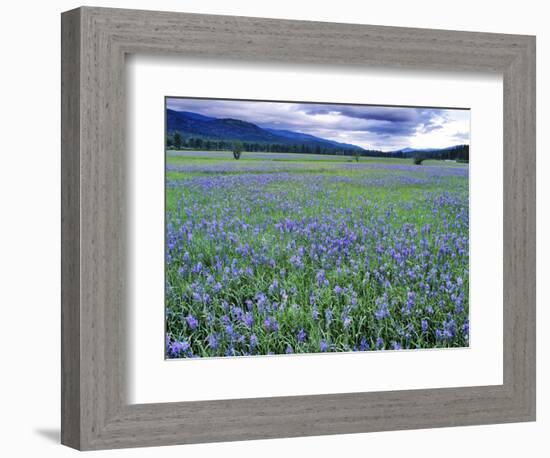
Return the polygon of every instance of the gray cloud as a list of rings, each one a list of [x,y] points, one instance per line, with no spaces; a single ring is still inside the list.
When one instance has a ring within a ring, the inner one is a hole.
[[[389,150],[412,146],[423,147],[440,147],[469,142],[469,110],[458,110],[433,108],[348,105],[243,101],[177,98],[167,98],[167,107],[179,111],[190,111],[218,118],[234,118],[254,123],[262,127],[293,130],[333,140],[356,144],[364,147]]]

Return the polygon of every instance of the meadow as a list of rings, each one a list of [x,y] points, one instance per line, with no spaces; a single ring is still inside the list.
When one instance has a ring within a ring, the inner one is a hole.
[[[166,357],[175,358],[464,347],[469,345],[469,305],[468,298],[469,258],[468,165],[447,161],[426,161],[420,166],[407,159],[362,158],[357,162],[348,157],[277,153],[243,153],[241,160],[234,160],[230,152],[167,152],[166,167]]]

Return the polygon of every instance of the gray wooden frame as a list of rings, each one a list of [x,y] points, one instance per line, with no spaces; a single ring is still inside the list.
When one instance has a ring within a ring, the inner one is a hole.
[[[535,37],[526,36],[266,19],[83,7],[62,14],[62,443],[81,450],[346,433],[526,421],[535,420]],[[504,81],[504,385],[454,388],[137,405],[127,404],[125,393],[126,214],[125,85],[125,54],[148,53],[279,62],[364,66],[368,65],[502,73]]]

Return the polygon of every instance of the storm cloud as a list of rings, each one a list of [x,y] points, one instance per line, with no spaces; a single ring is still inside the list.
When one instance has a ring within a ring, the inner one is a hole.
[[[325,104],[232,100],[174,98],[166,98],[167,108],[179,111],[188,111],[217,118],[231,118],[251,122],[265,128],[286,129],[313,135],[336,141],[350,143],[367,148],[389,151],[407,147],[418,148],[437,148],[469,143],[470,113],[469,109],[455,109],[412,107]]]

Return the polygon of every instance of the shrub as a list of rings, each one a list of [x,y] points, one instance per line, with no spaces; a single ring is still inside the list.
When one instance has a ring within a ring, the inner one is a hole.
[[[180,150],[182,146],[182,138],[180,133],[178,132],[177,131],[174,135],[173,142],[175,149]]]
[[[242,151],[242,143],[238,141],[237,141],[233,143],[233,156],[236,160],[240,159]]]

